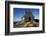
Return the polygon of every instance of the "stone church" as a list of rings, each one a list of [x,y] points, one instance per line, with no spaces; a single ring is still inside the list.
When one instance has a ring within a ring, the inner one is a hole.
[[[31,11],[29,10],[25,10],[24,14],[25,15],[21,17],[21,21],[19,25],[21,27],[29,27],[33,26],[34,17]]]
[[[21,22],[25,28],[26,27],[33,26],[34,17],[31,11],[29,10],[25,10],[24,15],[21,19],[22,19]]]

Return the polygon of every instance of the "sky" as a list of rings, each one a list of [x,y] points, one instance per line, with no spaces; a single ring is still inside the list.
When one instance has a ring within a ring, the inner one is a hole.
[[[29,9],[32,13],[34,17],[34,19],[39,19],[39,9],[31,8],[13,8],[13,21],[20,21],[22,16],[24,15],[24,13],[25,9]]]

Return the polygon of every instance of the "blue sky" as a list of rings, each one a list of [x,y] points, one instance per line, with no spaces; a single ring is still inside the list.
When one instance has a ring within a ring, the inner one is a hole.
[[[24,15],[24,13],[25,9],[29,9],[32,13],[33,14],[35,19],[39,19],[39,9],[35,9],[29,8],[13,8],[13,21],[20,21],[22,16]]]

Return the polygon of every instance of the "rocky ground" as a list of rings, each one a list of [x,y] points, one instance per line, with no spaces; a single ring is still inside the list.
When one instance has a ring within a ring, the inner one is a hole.
[[[14,27],[38,27],[39,25],[39,23],[37,22],[32,23],[30,22],[26,22],[22,21],[24,22],[14,24]]]

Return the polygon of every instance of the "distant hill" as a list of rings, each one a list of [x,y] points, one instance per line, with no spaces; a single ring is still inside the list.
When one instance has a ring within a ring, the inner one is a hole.
[[[14,22],[16,21],[12,22],[15,24],[19,22],[19,21]]]

